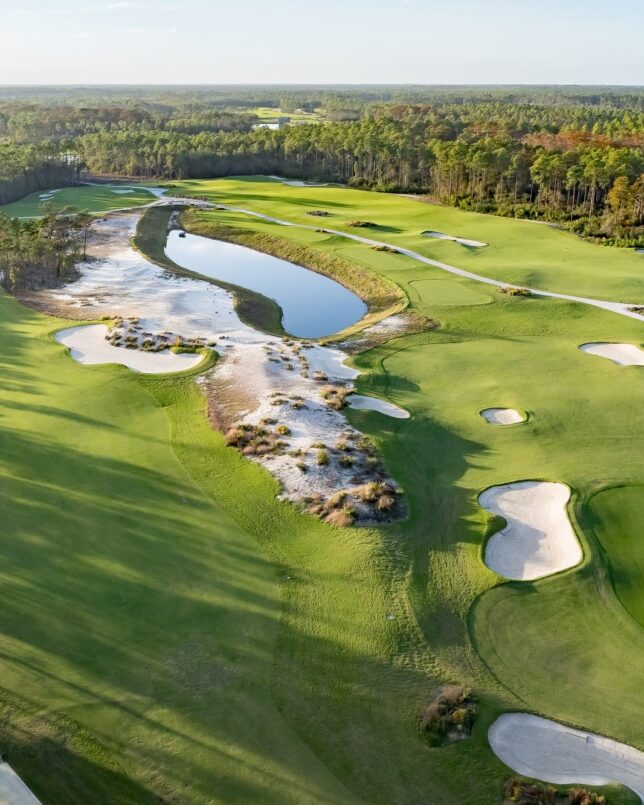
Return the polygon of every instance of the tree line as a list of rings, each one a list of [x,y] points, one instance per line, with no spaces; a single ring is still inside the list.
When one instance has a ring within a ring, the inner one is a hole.
[[[64,152],[57,146],[50,143],[26,146],[0,140],[0,204],[7,204],[39,190],[73,185],[79,181],[81,166],[77,155]]]
[[[55,286],[67,280],[73,275],[76,264],[85,257],[88,230],[93,217],[85,211],[78,213],[69,208],[57,211],[50,205],[43,205],[43,218],[25,221],[0,215],[0,282],[4,288],[11,291],[28,289],[33,290]]]
[[[137,177],[175,179],[278,172],[300,178],[343,183],[362,188],[382,191],[426,194],[448,205],[509,216],[554,221],[589,236],[629,244],[641,237],[643,220],[644,120],[640,112],[610,110],[601,116],[570,109],[563,113],[498,108],[494,105],[476,109],[445,107],[440,114],[434,108],[380,106],[358,121],[295,126],[279,130],[256,130],[248,132],[201,132],[195,136],[166,131],[147,132],[138,127],[85,135],[76,142],[77,151],[91,171]]]
[[[630,245],[643,239],[644,92],[622,88],[420,88],[250,88],[134,88],[100,88],[101,102],[95,97],[13,98],[0,103],[0,147],[15,167],[12,177],[0,176],[0,201],[15,197],[17,192],[77,181],[79,163],[90,172],[127,177],[172,179],[280,173],[299,178],[342,183],[376,191],[426,194],[440,202],[469,209],[517,217],[549,220],[606,242]],[[323,108],[327,122],[317,125],[292,125],[280,130],[255,129],[251,103],[282,106],[289,110]],[[61,171],[59,182],[48,179],[51,170]]]

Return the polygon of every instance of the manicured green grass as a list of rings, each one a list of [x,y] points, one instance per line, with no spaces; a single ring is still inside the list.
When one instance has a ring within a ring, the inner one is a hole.
[[[644,445],[641,403],[644,379],[638,369],[620,369],[609,362],[591,367],[577,347],[594,332],[601,339],[639,342],[641,324],[553,301],[499,299],[487,306],[455,308],[448,315],[443,332],[397,340],[356,360],[374,373],[359,384],[363,391],[373,390],[412,412],[412,420],[399,426],[394,444],[384,440],[386,458],[396,477],[409,492],[415,550],[411,591],[419,621],[429,641],[443,645],[442,655],[456,674],[467,665],[467,641],[457,650],[444,625],[458,615],[463,618],[476,599],[469,623],[475,650],[501,683],[521,699],[521,707],[644,747],[644,712],[638,704],[638,673],[624,673],[624,669],[643,667],[644,646],[607,582],[606,565],[589,531],[580,531],[587,557],[585,567],[556,578],[528,584],[503,584],[485,593],[494,580],[481,563],[486,518],[477,503],[477,495],[488,486],[529,478],[566,481],[575,492],[575,510],[580,510],[597,483],[635,483],[644,479]],[[515,428],[490,428],[477,414],[482,408],[496,405],[524,408],[531,413],[530,422]],[[640,512],[633,498],[623,518],[637,518]],[[422,305],[423,312],[432,313],[431,305]]]
[[[140,377],[120,367],[85,367],[74,363],[49,335],[56,324],[0,294],[0,318],[3,342],[1,532],[3,599],[0,641],[2,751],[45,803],[94,802],[145,802],[153,796],[192,802],[334,802],[418,800],[431,790],[442,803],[492,802],[506,773],[487,747],[484,736],[442,752],[427,748],[415,735],[416,718],[441,675],[417,631],[407,605],[405,567],[385,532],[333,529],[277,500],[275,479],[228,448],[206,422],[203,400],[189,377]]]
[[[10,760],[42,796],[54,787],[47,802],[85,802],[74,776],[91,783],[99,765],[81,737],[101,742],[100,770],[117,768],[112,785],[123,786],[122,802],[136,785],[156,795],[194,802],[433,802],[449,805],[489,805],[500,800],[503,781],[510,773],[489,750],[486,730],[499,713],[523,708],[644,747],[643,716],[634,671],[644,663],[641,636],[609,583],[614,547],[604,542],[591,508],[598,487],[643,484],[642,371],[590,358],[576,348],[588,340],[642,342],[642,324],[593,308],[550,300],[508,298],[476,283],[321,233],[279,228],[229,213],[212,213],[216,218],[353,260],[400,284],[417,312],[442,321],[442,330],[402,337],[353,359],[364,371],[358,386],[411,410],[411,420],[392,420],[373,412],[347,411],[352,422],[372,436],[407,497],[410,519],[385,528],[334,529],[276,500],[277,482],[231,449],[207,425],[201,399],[190,377],[136,376],[119,367],[78,367],[47,337],[54,323],[0,296],[3,354],[1,495],[4,604],[0,622],[0,671],[5,694],[19,690],[31,712],[45,711],[30,740],[12,738]],[[574,490],[571,511],[586,553],[583,567],[533,584],[503,584],[482,562],[483,544],[495,525],[476,502],[483,487],[524,478],[563,480]],[[438,684],[448,681],[472,686],[481,710],[471,740],[432,750],[416,737],[417,720]],[[70,753],[59,739],[48,743],[60,774],[43,765],[42,734],[50,735],[54,712],[66,714],[79,748]],[[516,406],[531,413],[526,425],[499,429],[482,422],[477,411],[495,405]],[[193,183],[199,196],[215,185],[249,186],[268,194],[263,211],[289,218],[265,182]],[[334,190],[344,219],[375,219],[375,213],[351,205],[355,191]],[[639,503],[628,496],[622,523],[638,523]],[[619,273],[607,264],[591,279],[608,287]],[[611,787],[610,804],[636,802],[633,796]],[[582,243],[610,259],[618,252]]]
[[[175,183],[175,193],[202,196],[216,202],[247,208],[288,220],[309,225],[318,221],[321,226],[360,234],[416,250],[427,256],[501,281],[558,292],[640,304],[644,302],[642,284],[643,258],[630,250],[601,248],[576,236],[544,225],[467,212],[397,196],[348,189],[335,186],[298,188],[257,177],[204,181],[192,180]],[[423,237],[421,233],[428,229],[489,243],[484,249],[472,249],[450,241]],[[366,230],[356,230],[346,225],[351,220],[372,220],[379,226]],[[331,214],[323,219],[315,219],[305,213],[313,209],[324,209]],[[277,227],[253,222],[251,226],[259,231],[274,231]]]
[[[628,611],[644,627],[644,596],[642,592],[642,580],[644,576],[644,540],[642,536],[642,515],[644,511],[644,486],[627,486],[604,490],[592,497],[588,505],[590,523],[597,538],[605,550],[609,558],[610,574],[618,596]]]
[[[49,201],[58,209],[68,206],[72,207],[79,211],[84,210],[94,213],[101,213],[116,209],[141,206],[152,202],[156,199],[153,194],[143,188],[128,188],[117,185],[98,185],[96,186],[83,186],[64,188],[53,194],[52,199],[44,200],[39,197],[47,192],[45,191],[31,194],[16,202],[5,205],[0,205],[0,212],[10,217],[37,217],[42,215],[42,204]],[[133,191],[126,194],[114,193],[115,189],[130,189]]]

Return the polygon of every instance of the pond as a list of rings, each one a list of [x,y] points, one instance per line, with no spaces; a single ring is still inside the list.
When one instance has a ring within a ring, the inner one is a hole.
[[[169,233],[166,249],[167,256],[178,265],[212,279],[234,284],[264,295],[277,303],[283,311],[282,326],[291,335],[303,338],[319,338],[334,334],[359,321],[367,311],[367,305],[354,293],[330,278],[284,260],[241,246],[173,230]]]

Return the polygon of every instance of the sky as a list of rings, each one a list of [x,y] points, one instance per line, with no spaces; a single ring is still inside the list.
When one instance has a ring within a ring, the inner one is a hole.
[[[513,84],[644,84],[644,0],[407,0],[174,0],[0,0],[0,84],[250,83],[326,84],[330,83]]]

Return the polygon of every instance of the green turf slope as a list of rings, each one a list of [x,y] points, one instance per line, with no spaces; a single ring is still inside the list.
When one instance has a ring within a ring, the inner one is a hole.
[[[93,213],[101,213],[116,209],[136,207],[151,203],[155,200],[155,196],[144,188],[133,188],[117,185],[85,185],[60,189],[49,199],[44,200],[40,197],[47,191],[40,191],[29,195],[18,201],[4,205],[0,205],[0,212],[10,217],[36,217],[42,215],[42,204],[48,202],[58,209],[69,205],[77,210],[87,210]],[[130,189],[130,193],[117,193],[113,191],[121,189]]]
[[[0,294],[0,316],[3,382],[0,397],[2,612],[0,618],[0,706],[2,751],[44,803],[145,802],[156,796],[194,802],[228,801],[349,800],[341,784],[335,781],[285,723],[271,698],[269,683],[281,608],[277,571],[244,529],[194,485],[174,452],[167,413],[137,376],[120,367],[80,367],[48,336],[56,321],[36,315]],[[178,378],[168,384],[170,397],[163,404],[183,405],[187,418],[195,410],[206,428],[201,399],[190,395],[191,382]],[[240,482],[256,483],[267,497],[273,486],[258,469],[237,462]],[[215,463],[208,472],[221,473],[225,468]]]
[[[219,203],[250,209],[290,221],[351,232],[416,250],[427,256],[485,276],[512,283],[551,291],[632,303],[644,303],[642,277],[644,258],[630,250],[599,247],[576,236],[545,225],[462,211],[391,194],[383,194],[337,187],[293,187],[262,177],[208,180],[189,180],[173,183],[171,193],[175,195],[191,194]],[[454,242],[423,237],[421,233],[426,230],[433,230],[490,244],[481,249],[467,247]],[[346,226],[352,220],[370,221],[378,225],[368,229],[357,229]],[[315,218],[305,213],[320,208],[330,214],[324,218]],[[279,227],[269,225],[264,231],[275,232]],[[222,221],[229,214],[221,213]],[[260,229],[256,221],[251,226]]]
[[[591,527],[586,503],[602,486],[643,484],[642,370],[592,358],[576,348],[589,339],[642,343],[642,324],[593,308],[548,300],[504,298],[490,288],[320,233],[281,229],[279,234],[318,249],[335,250],[399,283],[416,310],[443,323],[439,331],[400,338],[353,359],[365,372],[358,386],[411,410],[411,420],[392,420],[373,412],[349,411],[350,420],[373,437],[407,496],[410,518],[384,529],[333,529],[275,499],[278,486],[272,477],[228,448],[205,420],[204,404],[191,378],[137,376],[120,367],[79,367],[49,335],[57,324],[0,295],[3,384],[0,389],[0,487],[3,608],[0,614],[1,748],[45,803],[85,803],[88,790],[105,792],[104,802],[145,802],[148,795],[189,802],[425,802],[437,805],[489,805],[498,801],[508,771],[489,750],[486,730],[499,713],[523,708],[644,746],[635,677],[623,672],[644,663],[641,635],[613,591],[606,558]],[[483,542],[494,526],[475,500],[487,485],[533,477],[567,481],[575,493],[572,510],[587,555],[583,568],[529,585],[503,584],[482,562]],[[436,686],[447,680],[472,686],[482,709],[471,740],[443,748],[429,748],[416,735],[417,720]],[[524,407],[531,415],[527,424],[506,429],[485,424],[477,411],[495,405]],[[611,804],[633,802],[632,796],[611,790]]]
[[[644,511],[644,486],[638,485],[608,489],[593,496],[589,502],[589,521],[597,538],[609,557],[610,573],[618,596],[628,611],[644,627],[644,595],[642,591],[642,580],[644,576],[644,534],[642,528],[642,515]]]

